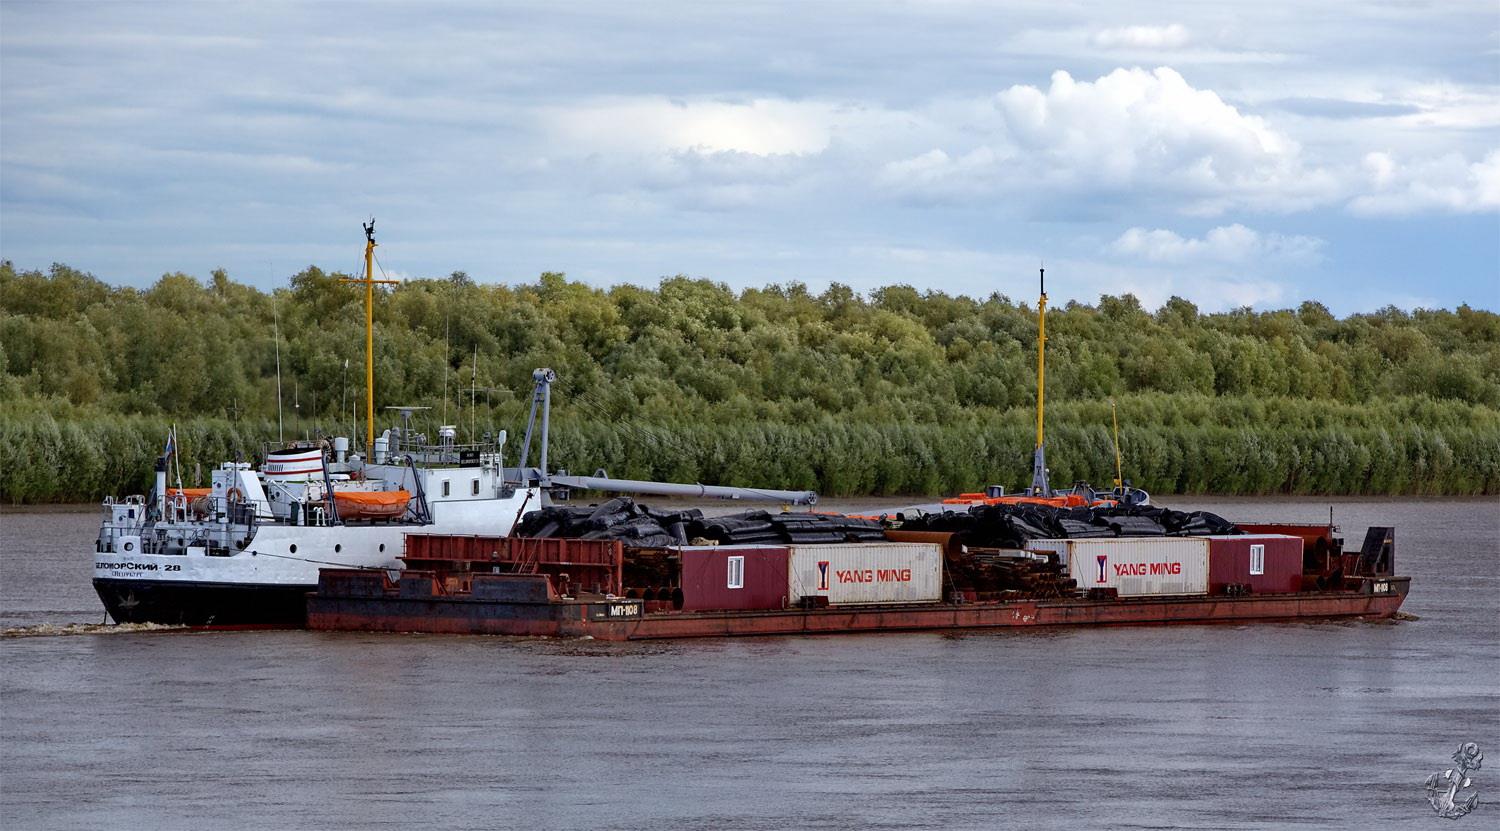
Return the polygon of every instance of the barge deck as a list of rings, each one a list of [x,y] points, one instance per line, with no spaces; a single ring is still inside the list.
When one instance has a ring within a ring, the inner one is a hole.
[[[646,601],[601,595],[566,598],[555,595],[545,575],[475,574],[469,591],[449,594],[436,574],[407,572],[393,583],[381,573],[324,570],[318,592],[308,597],[308,624],[311,629],[595,638],[614,641],[690,638],[940,630],[970,630],[1040,626],[1200,624],[1350,618],[1388,619],[1398,611],[1409,589],[1408,577],[1366,578],[1350,589],[1267,595],[1028,600],[715,612],[646,611]]]

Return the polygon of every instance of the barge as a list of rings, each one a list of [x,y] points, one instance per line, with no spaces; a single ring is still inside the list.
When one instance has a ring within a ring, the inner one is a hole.
[[[891,531],[888,542],[839,545],[693,545],[630,551],[619,540],[497,538],[468,536],[408,537],[404,572],[326,569],[307,601],[307,623],[312,629],[560,637],[618,641],[685,638],[989,629],[1040,626],[1196,624],[1393,617],[1409,591],[1409,578],[1394,575],[1394,538],[1390,528],[1371,528],[1360,552],[1345,554],[1332,526],[1245,526],[1239,534],[1192,538],[1043,541],[1027,550],[987,550],[965,546],[958,535]],[[956,578],[977,561],[988,561],[990,571],[1009,574],[1019,589],[981,591]],[[634,560],[636,574],[658,574],[663,562],[676,574],[668,586],[626,589],[628,565]],[[1058,547],[1074,550],[1067,564]]]

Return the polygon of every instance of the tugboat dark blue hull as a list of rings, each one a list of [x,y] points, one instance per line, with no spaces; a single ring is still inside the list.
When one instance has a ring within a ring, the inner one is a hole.
[[[92,583],[111,618],[118,623],[149,623],[196,626],[273,626],[300,627],[306,624],[306,593],[316,590],[317,586],[285,585],[222,584],[198,582],[95,578]]]

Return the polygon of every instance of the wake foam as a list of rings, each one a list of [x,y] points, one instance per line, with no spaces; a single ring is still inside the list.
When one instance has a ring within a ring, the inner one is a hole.
[[[41,624],[0,629],[0,637],[7,638],[108,634],[123,634],[179,630],[189,628],[184,626],[149,623],[125,623],[123,624]]]

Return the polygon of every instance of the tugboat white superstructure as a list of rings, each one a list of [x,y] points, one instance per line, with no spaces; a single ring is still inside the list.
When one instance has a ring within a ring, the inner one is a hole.
[[[542,507],[537,477],[502,465],[504,434],[459,446],[453,426],[442,426],[435,446],[410,429],[409,409],[405,425],[374,435],[373,320],[374,284],[373,266],[374,220],[366,225],[365,277],[350,282],[364,285],[366,305],[367,458],[349,454],[349,440],[341,437],[268,451],[259,472],[244,462],[226,462],[213,472],[209,489],[169,488],[167,471],[175,440],[157,461],[153,494],[105,501],[105,515],[96,544],[93,584],[114,621],[200,625],[255,625],[300,624],[305,618],[305,593],[316,588],[320,567],[399,569],[405,533],[508,535],[523,513]]]
[[[404,534],[423,533],[507,535],[521,515],[541,506],[538,488],[506,480],[499,446],[404,446],[399,431],[387,431],[376,444],[391,446],[367,462],[334,449],[348,444],[340,437],[329,446],[296,447],[270,453],[258,472],[245,463],[227,462],[212,472],[212,488],[197,490],[171,489],[166,484],[167,456],[159,458],[153,495],[108,502],[96,546],[93,584],[114,621],[210,625],[301,624],[305,615],[305,593],[316,587],[319,567],[399,569]]]

